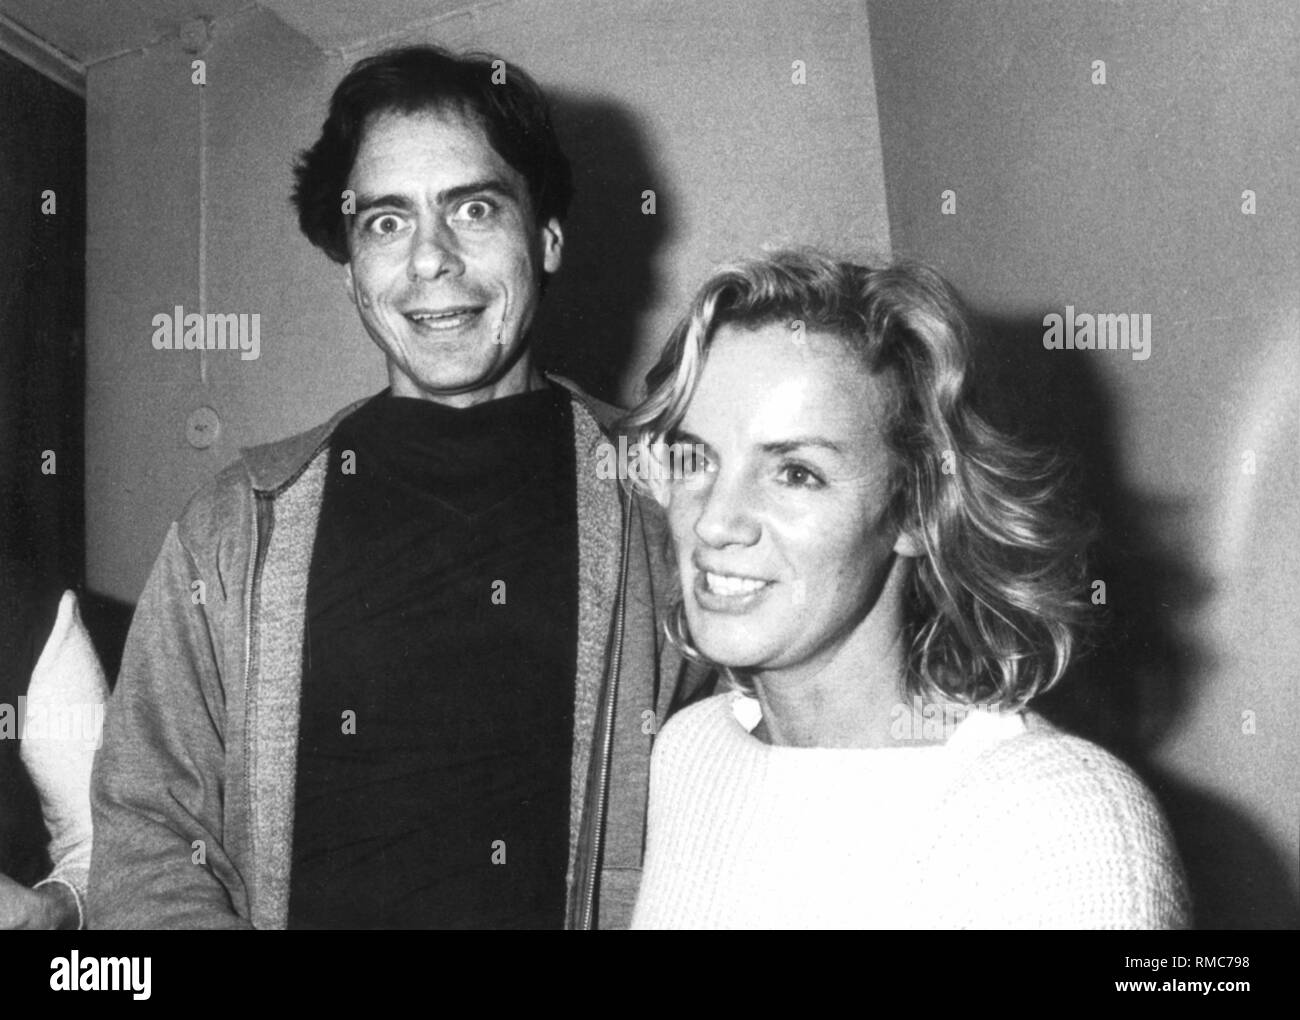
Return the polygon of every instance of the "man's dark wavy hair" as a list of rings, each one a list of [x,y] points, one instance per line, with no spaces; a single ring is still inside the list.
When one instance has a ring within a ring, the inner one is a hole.
[[[336,87],[319,140],[300,155],[294,167],[295,184],[292,196],[302,231],[311,242],[340,264],[349,261],[342,194],[370,119],[382,113],[415,114],[430,110],[459,114],[481,126],[491,147],[526,180],[538,224],[566,217],[572,195],[572,170],[555,134],[549,104],[537,83],[522,69],[488,53],[453,54],[432,44],[392,49],[359,61]]]

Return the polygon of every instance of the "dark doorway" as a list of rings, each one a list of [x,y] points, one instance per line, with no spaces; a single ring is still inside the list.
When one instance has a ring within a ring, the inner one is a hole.
[[[84,580],[84,403],[85,101],[9,55],[0,51],[0,702],[13,707],[26,689],[29,674],[51,625],[61,588],[80,588]],[[4,740],[0,745],[0,870],[22,884],[30,884],[48,871],[47,839],[36,792],[18,761],[18,741]]]
[[[8,55],[0,51],[0,556],[64,587],[82,588],[84,580],[84,465],[85,177],[85,100]]]

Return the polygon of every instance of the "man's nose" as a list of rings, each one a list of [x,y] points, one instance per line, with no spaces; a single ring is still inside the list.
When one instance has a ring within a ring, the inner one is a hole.
[[[463,268],[454,231],[439,220],[419,223],[413,236],[408,269],[409,276],[412,280],[431,279],[448,274],[457,275]]]
[[[740,473],[730,474],[719,470],[702,499],[699,516],[695,524],[695,532],[702,541],[711,547],[723,547],[729,545],[752,545],[758,541],[761,529],[754,512],[758,496]]]

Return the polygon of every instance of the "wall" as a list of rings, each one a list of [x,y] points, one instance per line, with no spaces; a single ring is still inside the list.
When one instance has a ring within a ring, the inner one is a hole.
[[[342,273],[300,237],[287,199],[293,155],[315,139],[330,92],[353,58],[381,46],[326,57],[267,12],[255,8],[218,23],[206,61],[206,202],[200,203],[199,88],[190,83],[190,59],[173,41],[89,68],[89,195],[87,477],[88,576],[92,587],[134,602],[168,525],[193,489],[231,459],[239,446],[285,436],[386,385],[382,359],[365,336],[342,288]],[[712,263],[779,238],[884,249],[888,239],[865,10],[857,2],[824,3],[813,15],[780,0],[588,3],[520,0],[483,6],[382,45],[430,39],[457,48],[490,48],[531,71],[556,98],[559,128],[576,164],[578,191],[560,278],[549,293],[537,331],[546,359],[607,397],[628,398],[691,291]],[[261,356],[256,362],[210,351],[201,377],[197,353],[153,350],[151,318],[176,306],[198,310],[199,210],[205,211],[207,310],[261,314]],[[200,405],[215,407],[223,423],[219,441],[205,451],[185,442],[185,418]],[[656,191],[656,216],[642,216],[642,191]],[[795,60],[805,61],[807,85],[790,81]]]
[[[1113,633],[1055,708],[1139,765],[1167,803],[1192,879],[1202,926],[1293,927],[1297,924],[1297,796],[1300,756],[1295,739],[1300,642],[1293,599],[1300,563],[1300,480],[1294,446],[1300,427],[1300,259],[1297,182],[1298,8],[1287,0],[1244,3],[870,3],[868,4],[894,250],[930,260],[955,281],[988,324],[985,384],[1001,395],[995,413],[1026,423],[1030,436],[1075,448],[1104,527],[1097,578],[1107,581]],[[1123,351],[1045,350],[1043,318],[1070,305],[1082,312],[1138,312],[1152,315],[1151,355],[1142,361]],[[1093,84],[1094,60],[1105,61],[1106,84]],[[1255,191],[1256,213],[1242,213],[1245,190]],[[944,215],[941,195],[955,192],[955,214]]]
[[[270,15],[254,11],[218,25],[212,48],[203,55],[208,83],[203,92],[191,82],[191,59],[175,41],[92,66],[88,70],[87,573],[90,587],[133,604],[169,526],[193,490],[233,458],[238,447],[285,435],[322,419],[347,400],[384,386],[384,372],[352,328],[355,318],[343,296],[342,272],[302,242],[288,201],[292,157],[323,119],[322,105],[340,70]],[[198,352],[158,351],[152,347],[153,317],[179,306],[197,312],[201,212],[205,221],[206,309],[261,314],[261,351],[258,360],[244,361],[232,352],[204,352],[202,371]],[[213,406],[223,422],[218,442],[203,451],[186,441],[186,418],[199,406]],[[206,134],[206,202],[200,203],[200,134]]]

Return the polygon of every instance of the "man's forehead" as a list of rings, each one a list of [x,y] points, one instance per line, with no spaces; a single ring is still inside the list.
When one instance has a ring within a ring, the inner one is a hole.
[[[446,112],[435,109],[410,113],[399,111],[380,111],[367,119],[349,177],[356,183],[359,175],[367,177],[400,175],[415,165],[423,169],[461,171],[468,177],[481,177],[487,173],[519,188],[523,187],[522,177],[493,147],[480,121],[475,117],[452,110]]]
[[[455,133],[465,139],[475,141],[485,148],[495,153],[482,118],[470,111],[456,106],[449,105],[407,110],[392,108],[380,109],[369,114],[363,122],[358,147],[358,155],[381,136],[390,139],[414,139],[427,135],[431,130]]]

